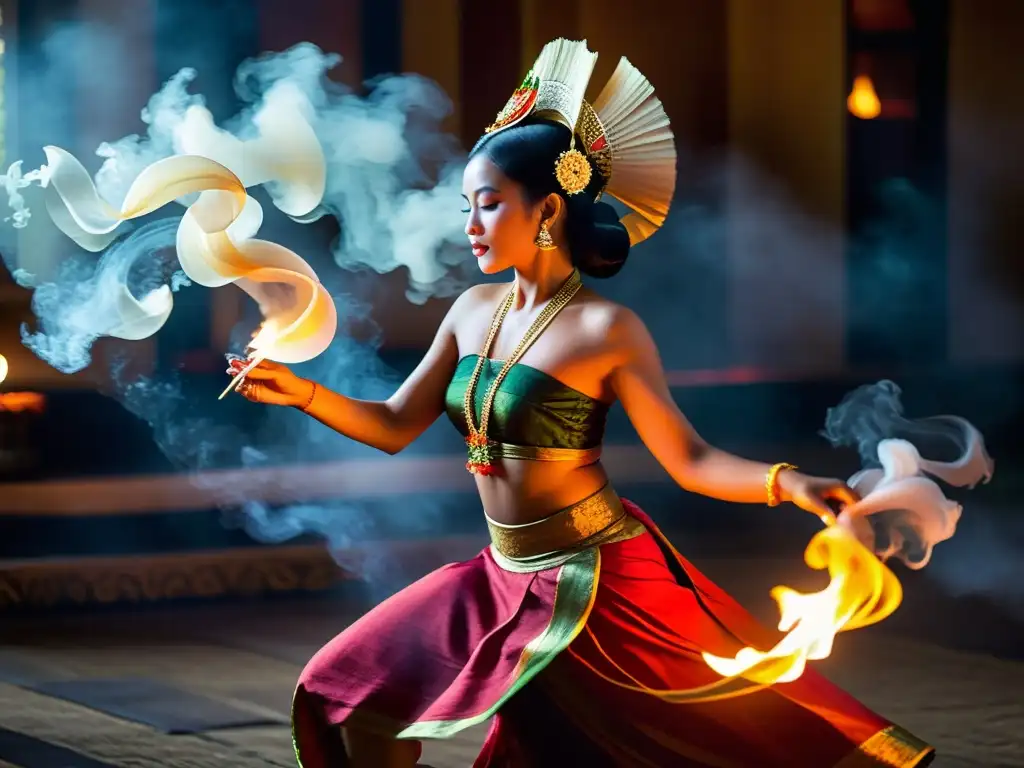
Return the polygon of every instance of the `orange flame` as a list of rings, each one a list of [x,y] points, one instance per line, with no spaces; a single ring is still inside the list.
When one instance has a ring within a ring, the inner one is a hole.
[[[847,100],[847,105],[850,112],[855,116],[862,119],[872,119],[878,117],[881,112],[881,103],[875,91],[871,78],[866,75],[860,75],[855,78],[851,92]]]
[[[802,593],[785,586],[777,586],[770,592],[780,608],[781,617],[778,628],[787,633],[775,647],[767,652],[745,647],[732,659],[703,654],[704,661],[716,672],[726,678],[740,677],[760,685],[770,685],[776,682],[791,682],[801,676],[808,660],[820,660],[830,655],[836,634],[879,622],[893,613],[902,601],[902,588],[894,573],[842,526],[833,524],[814,536],[805,551],[805,563],[813,569],[829,571],[829,585],[819,592]]]

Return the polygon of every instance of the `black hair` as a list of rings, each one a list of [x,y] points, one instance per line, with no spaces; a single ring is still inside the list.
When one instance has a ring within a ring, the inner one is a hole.
[[[606,180],[590,160],[592,175],[587,189],[575,195],[566,194],[555,177],[555,167],[558,156],[570,147],[570,130],[560,123],[543,119],[529,119],[510,128],[483,136],[470,152],[470,158],[482,153],[509,178],[521,186],[527,199],[534,204],[554,192],[564,199],[566,211],[565,231],[572,262],[582,273],[597,278],[609,278],[619,272],[629,255],[630,241],[628,233],[612,205],[593,201]]]

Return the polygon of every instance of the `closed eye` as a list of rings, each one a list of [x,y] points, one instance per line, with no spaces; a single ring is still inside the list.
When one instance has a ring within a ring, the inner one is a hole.
[[[499,204],[498,202],[478,206],[484,210],[491,211],[496,210]],[[461,213],[468,214],[472,211],[468,208],[461,209]]]

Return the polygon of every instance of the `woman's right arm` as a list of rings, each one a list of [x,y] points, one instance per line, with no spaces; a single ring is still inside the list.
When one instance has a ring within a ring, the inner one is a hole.
[[[336,431],[352,439],[391,454],[397,453],[413,442],[443,413],[445,393],[456,367],[458,354],[454,331],[454,317],[460,297],[443,320],[429,349],[415,369],[392,396],[385,401],[366,401],[348,397],[317,385],[312,401],[305,409],[306,413]]]
[[[474,289],[469,289],[457,299],[443,320],[429,349],[416,368],[393,395],[385,401],[370,401],[351,398],[311,382],[300,380],[305,396],[300,393],[294,400],[304,407],[307,414],[345,436],[390,454],[395,454],[409,445],[444,412],[445,394],[459,359],[454,326],[473,300]],[[281,375],[281,366],[263,364],[251,371],[248,378],[273,388],[275,375]],[[258,399],[273,402],[268,391],[267,397]]]

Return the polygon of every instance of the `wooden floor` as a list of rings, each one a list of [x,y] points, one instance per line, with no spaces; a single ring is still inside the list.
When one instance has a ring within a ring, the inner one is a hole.
[[[208,605],[58,618],[4,620],[0,637],[0,767],[39,768],[175,768],[295,766],[287,720],[292,688],[301,667],[320,645],[357,617],[360,609],[333,598],[307,598],[232,605]],[[841,635],[831,656],[819,668],[870,706],[935,744],[941,754],[936,766],[994,768],[1024,765],[1024,663],[940,646],[923,637],[910,638],[879,627]],[[267,720],[270,724],[175,735],[30,690],[34,681],[127,678],[143,677],[229,704]],[[486,724],[444,742],[427,742],[423,762],[438,768],[470,767],[486,731]],[[746,561],[702,563],[718,581],[742,579],[751,595],[776,582],[759,563]],[[20,755],[22,741],[67,752],[42,757],[30,751]]]
[[[99,760],[101,766],[176,768],[295,766],[288,720],[291,692],[302,665],[320,644],[354,617],[338,612],[326,618],[320,601],[308,601],[291,605],[273,604],[273,615],[261,614],[258,608],[211,606],[136,616],[114,616],[26,622],[7,629],[0,653],[0,728],[70,749],[75,754],[60,768],[77,768],[80,758]],[[64,680],[146,678],[232,705],[276,724],[219,729],[188,735],[168,735],[148,726],[103,714],[79,705],[28,690],[42,678]],[[470,766],[485,737],[486,724],[450,741],[429,744],[423,761],[437,768]],[[0,768],[9,763],[20,768],[44,768],[44,764],[4,752],[4,737],[0,732]]]

